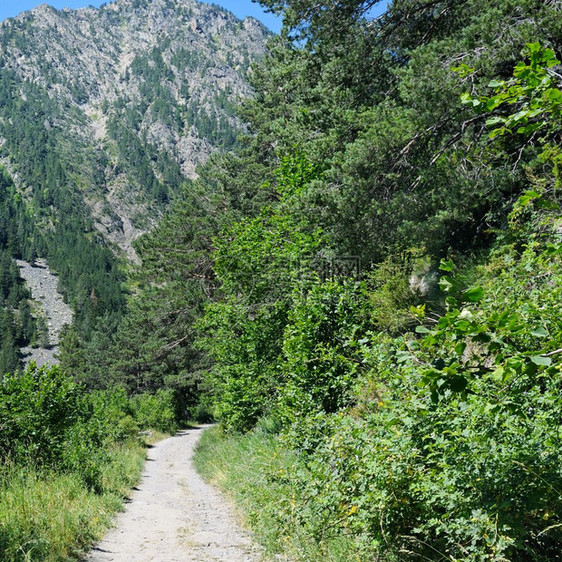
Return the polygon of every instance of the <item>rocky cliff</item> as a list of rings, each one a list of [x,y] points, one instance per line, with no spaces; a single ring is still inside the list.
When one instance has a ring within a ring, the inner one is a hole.
[[[194,178],[196,168],[213,150],[230,148],[242,126],[234,113],[234,105],[251,92],[245,77],[251,62],[261,55],[269,31],[252,17],[242,21],[219,7],[190,0],[117,0],[98,9],[57,10],[45,4],[0,24],[0,161],[13,177],[20,196],[29,203],[30,212],[44,229],[57,229],[62,199],[72,201],[85,225],[84,229],[133,258],[132,241],[153,225],[187,178]]]

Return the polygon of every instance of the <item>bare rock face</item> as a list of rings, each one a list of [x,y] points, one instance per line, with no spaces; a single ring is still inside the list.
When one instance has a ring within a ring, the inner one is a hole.
[[[235,115],[233,107],[252,92],[245,77],[251,62],[263,54],[269,31],[252,17],[242,21],[219,7],[190,0],[116,0],[97,9],[57,10],[45,4],[0,23],[0,83],[13,95],[37,108],[29,113],[55,141],[50,147],[64,163],[65,188],[79,191],[95,226],[106,239],[134,261],[133,240],[154,226],[169,202],[185,180],[196,176],[196,168],[208,158],[212,151],[229,147],[243,126]],[[17,179],[19,169],[25,167],[25,154],[18,144],[16,122],[0,107],[0,139],[7,139],[0,147],[0,159]],[[27,197],[42,186],[25,179],[17,187]]]

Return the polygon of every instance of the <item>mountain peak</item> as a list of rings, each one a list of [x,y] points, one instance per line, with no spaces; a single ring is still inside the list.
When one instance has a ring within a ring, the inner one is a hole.
[[[153,226],[167,203],[185,180],[196,176],[196,168],[214,151],[230,147],[243,126],[233,110],[239,100],[252,94],[245,76],[250,63],[263,54],[269,31],[251,17],[243,21],[218,6],[189,0],[116,0],[99,8],[59,9],[43,4],[0,27],[0,83],[4,82],[11,98],[27,100],[29,107],[23,123],[15,123],[10,111],[17,112],[17,102],[0,109],[0,140],[4,139],[3,158],[15,173],[25,167],[20,159],[25,157],[16,127],[37,127],[38,131],[47,131],[56,158],[60,159],[68,189],[78,190],[98,231],[133,257],[132,240]],[[21,190],[31,199],[42,189],[41,181],[19,173]]]

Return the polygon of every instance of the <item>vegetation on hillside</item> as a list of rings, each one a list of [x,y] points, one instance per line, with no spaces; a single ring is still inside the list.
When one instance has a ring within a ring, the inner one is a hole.
[[[19,349],[27,345],[38,343],[38,328],[36,320],[32,315],[28,299],[29,295],[20,276],[18,267],[13,258],[22,250],[21,238],[27,238],[26,233],[30,227],[26,216],[24,207],[15,195],[15,190],[11,179],[0,166],[0,373],[13,372],[21,367]]]
[[[58,276],[63,297],[75,312],[75,324],[66,334],[65,348],[73,359],[68,363],[83,382],[93,380],[84,358],[90,351],[104,346],[126,308],[126,272],[130,267],[123,258],[134,238],[158,222],[198,162],[204,161],[213,150],[233,148],[242,121],[234,113],[234,103],[250,92],[245,76],[249,63],[261,53],[268,31],[255,21],[244,24],[219,7],[206,4],[185,5],[175,0],[166,1],[166,10],[145,0],[76,12],[43,6],[2,22],[0,29],[0,133],[2,228],[6,233],[0,240],[0,249],[11,257],[32,261],[43,257]],[[18,328],[3,317],[0,336],[8,349],[3,370],[12,371],[20,367],[17,348],[34,342],[34,335],[9,334]],[[154,44],[147,27],[160,30]],[[224,42],[220,44],[215,34],[219,28]]]
[[[17,433],[4,444],[5,454],[21,465],[30,453],[45,469],[71,475],[96,492],[104,491],[98,468],[106,461],[86,453],[93,442],[103,456],[115,428],[135,426],[141,415],[158,412],[170,423],[184,416],[213,416],[222,426],[205,438],[198,461],[202,470],[233,492],[269,550],[304,560],[558,560],[562,543],[561,460],[562,254],[560,200],[562,100],[560,61],[562,38],[560,3],[535,0],[394,0],[380,19],[369,18],[374,2],[261,1],[284,18],[284,32],[270,40],[267,56],[250,72],[255,95],[238,110],[248,129],[227,152],[213,156],[195,179],[181,187],[171,212],[135,246],[143,265],[128,278],[131,295],[95,311],[97,330],[68,332],[61,353],[62,365],[73,381],[49,371],[67,404],[58,418],[59,398],[52,409],[25,398],[34,413],[5,421]],[[138,112],[123,105],[127,127],[108,126],[123,160],[161,203],[169,199],[164,170],[173,184],[177,169],[156,157],[150,144],[137,144]],[[32,371],[3,380],[6,404],[40,385],[48,373]],[[156,103],[142,109],[174,121],[197,122],[196,108],[172,112],[165,90]],[[168,83],[161,51],[135,62],[146,78]],[[101,249],[90,258],[114,280],[100,301],[110,303],[121,280]],[[25,222],[23,251],[31,245],[40,214]],[[72,230],[86,245],[92,237],[85,214]],[[214,140],[225,147],[234,139],[218,123]],[[99,297],[79,301],[84,289],[76,278],[76,298],[87,310]],[[7,183],[14,213],[23,212]],[[48,234],[40,242],[57,258]],[[118,399],[118,419],[106,407]],[[6,282],[8,300],[18,282]],[[186,58],[178,51],[175,64]]]
[[[206,367],[201,380],[209,389],[204,399],[230,436],[207,440],[200,453],[203,469],[235,491],[269,548],[306,559],[554,560],[560,551],[560,355],[561,342],[560,179],[561,102],[559,5],[541,2],[393,2],[381,19],[369,20],[370,2],[315,3],[305,2],[263,2],[286,17],[284,33],[271,41],[266,59],[252,74],[256,95],[240,109],[251,129],[234,155],[213,160],[164,223],[147,240],[147,271],[158,271],[143,294],[174,292],[173,279],[200,287],[206,299],[171,326],[190,337],[184,346]],[[341,274],[341,264],[352,255],[363,264],[362,278]],[[244,451],[263,469],[246,474]],[[208,219],[192,213],[205,208]]]
[[[59,276],[63,295],[76,312],[76,328],[87,334],[101,314],[108,312],[119,315],[124,305],[122,286],[123,277],[118,268],[115,256],[96,232],[88,209],[76,184],[77,176],[92,185],[96,185],[97,178],[102,172],[103,162],[95,162],[95,154],[81,167],[71,156],[65,134],[58,128],[45,126],[44,122],[61,118],[62,108],[41,88],[31,83],[19,84],[14,74],[4,69],[0,74],[0,85],[2,101],[0,108],[0,130],[5,142],[1,148],[3,156],[12,158],[11,163],[18,173],[20,185],[34,187],[28,192],[16,189],[9,173],[3,170],[2,198],[7,214],[5,224],[10,233],[3,245],[12,257],[33,261],[38,257],[45,257]],[[76,109],[68,109],[74,119],[79,119]],[[75,151],[84,150],[83,146],[75,146]]]

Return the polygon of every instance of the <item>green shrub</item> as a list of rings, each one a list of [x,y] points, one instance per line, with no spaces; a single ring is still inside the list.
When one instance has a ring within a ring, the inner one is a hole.
[[[82,390],[56,367],[38,369],[33,363],[22,374],[6,375],[0,382],[0,459],[5,461],[8,457],[14,461],[29,462],[40,465],[50,465],[60,463],[65,445],[65,438],[69,428],[80,421],[86,414],[82,410]]]
[[[387,332],[393,334],[401,334],[412,327],[414,318],[409,311],[411,306],[419,305],[422,297],[432,296],[437,287],[433,283],[433,273],[427,264],[418,257],[419,264],[415,263],[415,255],[413,251],[405,254],[404,258],[395,261],[389,258],[366,273],[365,278],[368,294],[373,327],[379,331]],[[418,270],[414,276],[413,270],[417,266]],[[412,278],[412,287],[410,282]]]
[[[288,323],[284,333],[283,344],[284,359],[282,385],[278,390],[277,412],[289,423],[299,418],[319,411],[335,412],[353,402],[352,391],[361,366],[357,352],[359,347],[357,341],[364,336],[369,318],[366,295],[361,286],[353,282],[345,283],[327,282],[313,285],[307,293],[295,297],[294,304],[289,313]]]
[[[123,497],[138,479],[143,465],[145,450],[138,438],[139,426],[170,430],[175,428],[174,394],[166,391],[130,398],[121,387],[89,394],[56,367],[43,367],[39,369],[32,365],[22,374],[5,376],[0,383],[0,559],[8,561],[42,560],[55,562],[73,557],[99,537],[109,523],[110,517],[121,506]]]
[[[372,544],[373,554],[409,553],[415,558],[466,560],[550,560],[557,555],[562,537],[560,526],[562,475],[562,444],[558,429],[562,413],[559,398],[562,389],[558,377],[539,377],[537,384],[519,395],[506,391],[498,401],[503,386],[486,377],[469,395],[453,394],[434,402],[427,388],[420,389],[420,376],[415,364],[399,360],[406,347],[382,340],[379,344],[376,376],[380,400],[370,402],[370,412],[360,417],[345,414],[319,415],[294,428],[287,436],[287,443],[300,445],[300,466],[289,474],[289,487],[295,491],[295,505],[284,515],[289,526],[296,513],[315,538],[325,540],[327,536],[352,535],[361,544]]]
[[[87,395],[87,399],[93,411],[92,418],[96,420],[96,423],[101,424],[106,438],[110,442],[116,442],[125,440],[129,438],[134,437],[138,434],[138,424],[133,418],[133,411],[129,397],[126,391],[123,387],[117,386],[105,390],[92,392]]]
[[[107,442],[103,431],[104,425],[97,423],[95,419],[81,421],[68,428],[61,456],[61,466],[64,470],[79,475],[88,488],[97,492],[101,492],[103,487],[102,480],[104,467],[108,460],[108,453]]]
[[[176,401],[174,391],[170,389],[160,389],[154,394],[147,393],[135,395],[130,400],[133,418],[141,429],[146,429],[150,428],[159,430],[164,432],[173,433],[177,430]]]
[[[297,420],[285,434],[285,442],[298,452],[298,467],[282,478],[294,492],[294,504],[282,513],[280,528],[291,528],[296,516],[318,542],[350,535],[370,552],[370,556],[407,556],[418,559],[545,561],[557,559],[562,541],[562,491],[561,374],[562,320],[559,313],[562,296],[562,243],[545,230],[536,236],[527,236],[524,244],[499,247],[479,270],[482,286],[463,288],[455,279],[452,262],[443,262],[444,275],[440,284],[446,295],[447,310],[440,318],[429,318],[412,334],[400,339],[374,333],[357,341],[357,353],[363,370],[354,407],[331,413],[320,411]],[[412,311],[422,318],[422,307]]]

